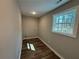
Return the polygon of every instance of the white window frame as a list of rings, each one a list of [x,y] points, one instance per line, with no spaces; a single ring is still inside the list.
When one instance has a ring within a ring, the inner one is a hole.
[[[54,14],[53,17],[53,19],[52,24],[53,22],[52,27],[52,32],[65,35],[68,36],[75,38],[76,38],[77,34],[78,24],[78,15],[77,17],[78,13],[77,7],[73,7],[73,8],[68,9],[62,12]],[[62,32],[58,32],[54,31],[54,27],[55,29],[54,25],[55,26],[54,24],[54,19],[55,21],[54,17],[56,16],[65,14],[73,10],[76,10],[75,20],[73,28],[73,34],[64,33]]]

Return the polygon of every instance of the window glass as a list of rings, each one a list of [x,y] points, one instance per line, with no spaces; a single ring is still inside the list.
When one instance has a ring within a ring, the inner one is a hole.
[[[53,15],[53,24],[52,31],[55,32],[59,33],[70,34],[70,35],[75,33],[73,33],[74,27],[76,16],[76,9],[71,9],[69,10],[68,10],[64,12],[63,12]]]

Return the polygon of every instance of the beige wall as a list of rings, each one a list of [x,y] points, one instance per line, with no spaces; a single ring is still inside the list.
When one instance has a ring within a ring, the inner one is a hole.
[[[38,19],[36,18],[24,16],[22,21],[23,25],[23,36],[32,37],[36,37],[38,34]]]
[[[50,31],[53,29],[51,29],[52,25],[52,15],[54,14],[62,11],[75,6],[78,6],[77,8],[79,12],[79,7],[78,4],[79,6],[79,0],[72,0],[72,1],[66,4],[61,7],[56,9],[50,13],[40,18],[39,25],[39,35],[42,39],[43,40],[54,49],[61,55],[66,59],[79,59],[79,29],[78,31],[77,38],[74,38],[68,37],[64,35],[56,34]],[[79,15],[79,13],[78,11],[77,14],[78,12],[77,18],[79,21],[79,17],[78,19]]]
[[[0,59],[20,59],[21,47],[22,40],[21,37],[22,37],[21,32],[21,17],[20,12],[16,5],[15,0],[0,0]]]

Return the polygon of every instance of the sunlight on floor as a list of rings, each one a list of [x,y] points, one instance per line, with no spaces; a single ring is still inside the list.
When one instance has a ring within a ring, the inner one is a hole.
[[[27,43],[27,47],[29,50],[36,51],[36,50],[33,44]]]

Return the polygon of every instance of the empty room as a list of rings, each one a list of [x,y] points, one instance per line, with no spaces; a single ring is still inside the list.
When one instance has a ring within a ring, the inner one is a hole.
[[[79,27],[79,0],[0,0],[0,59],[79,59]]]

